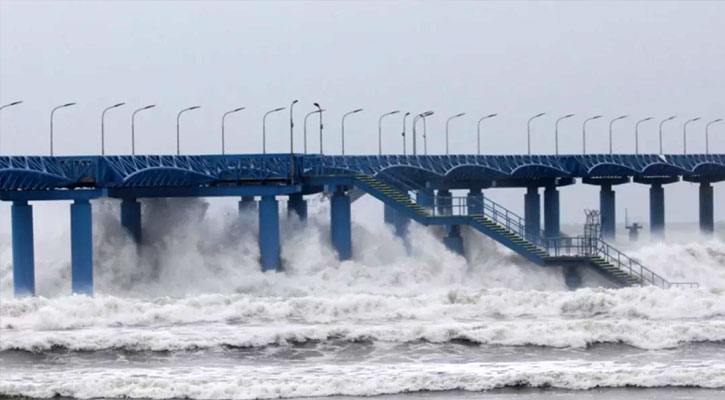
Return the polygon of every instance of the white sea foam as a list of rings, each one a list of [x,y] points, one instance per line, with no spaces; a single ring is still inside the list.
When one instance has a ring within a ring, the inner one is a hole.
[[[81,368],[70,370],[36,370],[26,373],[8,373],[0,383],[0,393],[7,395],[47,398],[57,396],[80,398],[146,398],[161,399],[180,398],[203,399],[257,399],[345,395],[358,395],[367,396],[392,393],[449,390],[482,391],[511,386],[550,387],[581,390],[602,387],[649,387],[682,386],[713,388],[725,388],[725,365],[717,362],[699,362],[683,363],[674,368],[670,365],[655,363],[638,364],[611,362],[585,362],[576,360],[564,362],[469,363],[456,364],[444,363],[417,363],[349,365],[285,365],[284,374],[275,366],[238,366],[229,368],[207,367],[184,367],[144,369],[136,368],[109,369]]]

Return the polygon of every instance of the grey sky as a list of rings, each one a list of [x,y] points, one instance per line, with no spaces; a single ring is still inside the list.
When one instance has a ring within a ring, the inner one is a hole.
[[[452,123],[451,152],[474,153],[476,119],[494,111],[501,115],[485,124],[484,153],[522,153],[526,151],[526,118],[541,111],[550,114],[533,124],[533,152],[553,153],[553,122],[555,117],[574,112],[577,116],[561,124],[561,153],[581,152],[581,122],[585,116],[631,114],[631,118],[615,125],[615,152],[633,152],[634,121],[640,117],[681,116],[665,129],[665,152],[682,152],[682,122],[688,117],[718,118],[725,114],[725,2],[288,2],[23,2],[6,0],[0,3],[0,103],[23,99],[24,105],[1,112],[0,154],[46,154],[48,150],[48,111],[55,105],[74,100],[79,105],[56,114],[56,154],[94,154],[100,152],[100,110],[120,100],[129,104],[107,115],[107,153],[130,152],[130,114],[133,108],[153,103],[159,106],[137,118],[137,153],[174,153],[176,111],[199,103],[203,108],[183,116],[182,153],[212,153],[220,151],[220,115],[231,108],[244,105],[248,109],[228,119],[228,152],[261,152],[261,118],[264,111],[300,100],[296,110],[296,146],[301,150],[302,118],[316,100],[327,109],[325,150],[340,152],[340,117],[344,111],[363,106],[364,112],[348,119],[346,143],[348,155],[377,152],[377,120],[381,113],[394,109],[416,112],[432,109],[437,113],[429,119],[429,151],[444,152],[444,119],[460,111],[468,114]],[[667,187],[667,220],[675,221],[697,220],[697,209],[681,205],[696,203],[697,187],[681,183]],[[598,188],[579,185],[561,191],[564,222],[580,222],[582,207],[598,207]],[[618,188],[618,218],[623,219],[625,206],[644,223],[648,214],[647,187],[633,184]],[[269,117],[268,151],[288,151],[288,113]],[[592,123],[587,145],[592,152],[608,152],[608,119]],[[401,118],[386,119],[384,147],[385,152],[401,152]],[[657,148],[657,122],[642,125],[640,149],[654,153]],[[688,148],[696,152],[704,152],[704,123],[693,123]],[[492,194],[515,210],[522,209],[521,192],[507,190]],[[711,150],[725,154],[725,124],[712,128]],[[716,219],[725,219],[725,187],[716,184]],[[307,146],[315,152],[319,146],[314,133]],[[9,205],[2,204],[3,212],[0,221],[8,221]]]

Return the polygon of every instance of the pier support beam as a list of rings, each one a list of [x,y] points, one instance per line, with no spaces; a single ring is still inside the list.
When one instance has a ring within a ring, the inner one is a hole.
[[[437,215],[452,215],[452,196],[450,190],[446,189],[439,189],[437,193],[436,197]]]
[[[278,202],[274,195],[267,195],[262,197],[259,203],[259,234],[260,262],[263,271],[276,271],[281,268],[280,258],[279,213],[278,206]]]
[[[525,198],[525,226],[527,234],[538,236],[541,230],[540,199],[537,186],[528,186]]]
[[[241,214],[253,211],[256,207],[255,201],[255,197],[253,196],[241,196],[241,199],[238,204],[238,209],[240,214]]]
[[[79,200],[74,201],[71,205],[71,270],[72,292],[80,294],[93,295],[93,252],[91,203],[86,199]]]
[[[141,220],[141,204],[134,198],[123,198],[121,202],[121,224],[128,232],[137,244],[141,242],[142,235]]]
[[[554,184],[545,188],[544,195],[544,213],[545,235],[548,238],[560,237],[560,209],[559,192]]]
[[[483,194],[481,188],[475,188],[469,190],[467,197],[467,215],[483,215]]]
[[[664,189],[662,184],[653,184],[650,189],[650,232],[652,237],[660,239],[664,238],[665,216],[665,208]]]
[[[615,194],[611,184],[604,184],[601,186],[600,197],[600,208],[601,230],[602,237],[606,239],[613,239],[616,235],[616,211]]]
[[[308,213],[307,202],[304,198],[302,193],[296,193],[289,195],[288,204],[287,202],[288,218],[295,213],[301,221],[306,221]]]
[[[699,189],[699,223],[701,232],[707,234],[713,234],[714,230],[714,219],[713,188],[710,182],[701,182]]]
[[[13,262],[13,276],[14,294],[16,297],[27,296],[35,296],[34,263],[34,248],[33,221],[32,206],[25,201],[14,201],[11,207],[12,240]]]
[[[339,260],[349,260],[352,256],[351,229],[351,217],[350,198],[346,193],[344,189],[340,187],[336,187],[331,198],[331,234],[332,244],[338,253]]]
[[[446,230],[448,234],[443,240],[445,245],[447,249],[464,257],[464,251],[463,240],[460,229],[460,225],[446,225]]]

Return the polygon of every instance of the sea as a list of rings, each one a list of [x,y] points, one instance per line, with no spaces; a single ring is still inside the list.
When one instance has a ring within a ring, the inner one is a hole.
[[[12,298],[12,255],[9,233],[0,234],[0,397],[82,399],[397,399],[725,399],[725,244],[721,225],[715,237],[668,233],[667,242],[652,242],[645,237],[636,243],[619,238],[627,253],[672,281],[698,281],[699,288],[665,290],[653,287],[612,288],[591,272],[583,272],[583,288],[573,291],[565,287],[562,269],[535,266],[477,232],[465,231],[466,259],[446,250],[441,241],[443,230],[411,224],[406,238],[396,237],[390,228],[357,220],[353,226],[354,259],[340,262],[329,244],[329,210],[323,198],[311,204],[309,221],[281,218],[283,272],[260,272],[256,214],[238,216],[234,202],[218,204],[200,199],[153,200],[144,203],[144,242],[138,248],[120,227],[118,203],[111,201],[94,202],[95,296],[70,295],[70,260],[66,208],[36,216],[36,297]]]

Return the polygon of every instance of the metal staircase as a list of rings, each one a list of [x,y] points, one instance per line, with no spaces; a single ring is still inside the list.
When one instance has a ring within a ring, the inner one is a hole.
[[[541,232],[528,232],[523,218],[485,197],[478,199],[479,203],[471,204],[467,197],[448,197],[443,204],[433,202],[431,197],[426,203],[431,205],[424,207],[412,200],[411,196],[417,196],[419,203],[424,191],[410,183],[389,175],[380,176],[380,179],[363,174],[355,174],[354,185],[397,211],[423,225],[468,225],[493,239],[534,263],[543,266],[587,266],[620,286],[651,285],[662,288],[681,287],[697,287],[698,283],[686,282],[670,282],[602,240],[598,233],[598,227],[595,233],[588,224],[584,236],[570,237],[545,238]],[[481,213],[468,214],[469,207]]]

